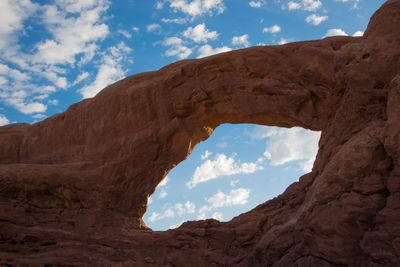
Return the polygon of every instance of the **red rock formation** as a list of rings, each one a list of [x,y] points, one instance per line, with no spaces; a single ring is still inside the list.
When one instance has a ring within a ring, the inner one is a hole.
[[[400,29],[400,0],[389,0],[373,16],[364,37],[334,37],[316,41],[294,43],[281,46],[254,47],[196,60],[180,61],[156,71],[131,76],[106,88],[94,98],[72,105],[67,111],[35,124],[15,124],[0,128],[0,264],[20,266],[68,265],[73,266],[252,266],[396,266],[400,260]],[[302,177],[281,195],[226,223],[210,220],[184,223],[179,229],[153,233],[140,220],[146,209],[147,199],[169,170],[188,156],[196,144],[208,138],[215,127],[222,123],[252,123],[287,127],[298,126],[322,132],[319,152],[312,172]]]

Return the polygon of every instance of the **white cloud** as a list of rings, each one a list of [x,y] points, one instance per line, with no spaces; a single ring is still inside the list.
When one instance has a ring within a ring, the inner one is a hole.
[[[98,42],[106,38],[109,34],[108,27],[103,21],[103,15],[111,4],[106,0],[60,0],[45,4],[33,3],[28,0],[9,1],[3,0],[0,4],[0,53],[1,61],[5,63],[8,69],[4,79],[0,81],[2,85],[2,101],[9,103],[22,113],[29,114],[46,111],[46,105],[35,100],[44,100],[58,88],[65,89],[70,85],[74,85],[83,80],[84,76],[78,77],[74,83],[67,80],[69,72],[76,67],[81,67],[93,59],[98,48]],[[23,43],[24,48],[18,41],[20,36],[30,37],[31,31],[43,33],[40,41],[36,43]],[[25,25],[23,24],[31,15],[36,15],[37,25]],[[14,96],[16,90],[24,91],[24,96]],[[43,78],[48,80],[51,84],[43,85]],[[42,116],[36,113],[35,117]],[[53,88],[50,92],[47,88]],[[3,40],[8,40],[4,44]]]
[[[147,32],[152,32],[159,31],[161,28],[162,27],[158,24],[149,24],[151,25],[147,25],[146,28]]]
[[[306,11],[314,11],[318,9],[322,6],[322,2],[319,0],[301,0],[300,2],[296,1],[289,1],[288,4],[288,9],[291,10],[302,9]]]
[[[193,28],[191,27],[187,28],[183,33],[184,36],[196,42],[196,43],[207,42],[210,38],[210,40],[214,40],[218,38],[218,33],[215,31],[210,31],[206,28],[204,23],[200,24],[199,24]]]
[[[136,32],[140,30],[140,28],[135,26],[134,27],[133,25],[132,30]]]
[[[329,29],[327,32],[322,38],[334,36],[348,36],[348,34],[341,29]]]
[[[320,24],[322,22],[328,19],[328,16],[319,16],[315,14],[311,14],[313,15],[310,15],[306,18],[306,22],[312,24],[316,26]]]
[[[303,8],[304,10],[309,11],[313,11],[321,7],[322,6],[322,2],[319,0],[302,0]]]
[[[170,218],[174,216],[175,215],[174,211],[170,208],[168,209],[166,209],[162,214],[155,212],[153,212],[149,218],[149,221],[152,222],[164,219],[165,218]]]
[[[202,46],[198,49],[199,53],[199,54],[197,58],[201,58],[225,52],[231,51],[232,49],[226,46],[215,48],[215,49],[210,46],[210,45],[207,44]]]
[[[232,39],[232,44],[236,46],[241,46],[248,47],[250,44],[248,40],[249,36],[248,34],[245,34],[241,36],[234,36]]]
[[[291,1],[288,3],[288,8],[289,10],[293,10],[300,9],[301,8],[301,4],[297,2]]]
[[[214,153],[208,151],[207,149],[202,156],[201,154],[201,160],[205,160],[206,159],[211,155]]]
[[[119,32],[118,33],[122,35],[126,38],[128,39],[132,37],[132,35],[127,31],[121,29],[117,31]]]
[[[353,37],[359,37],[363,36],[364,32],[359,30],[360,31],[356,31],[353,35]]]
[[[11,98],[7,100],[9,104],[10,104],[16,108],[16,109],[25,114],[40,113],[45,112],[47,108],[44,104],[37,102],[33,102],[25,103],[23,98],[14,97],[16,98]]]
[[[268,139],[264,156],[270,160],[270,164],[274,166],[280,165],[294,161],[300,161],[299,164],[303,171],[307,172],[310,171],[318,150],[318,143],[320,136],[320,132],[316,132],[297,127],[289,128],[291,129],[272,127],[265,127],[259,126],[262,130],[258,130],[257,136],[261,136]],[[260,132],[264,129],[265,133],[261,135]]]
[[[203,218],[205,217],[205,212],[215,209],[223,207],[227,207],[237,205],[243,205],[247,203],[250,195],[250,189],[240,188],[236,189],[232,189],[229,194],[224,194],[223,192],[219,191],[214,195],[206,199],[207,203],[209,204],[205,205],[199,209],[199,216]]]
[[[249,2],[249,6],[255,8],[259,8],[267,3],[266,2],[265,0],[259,0],[257,1],[251,1]]]
[[[190,16],[194,17],[202,15],[207,13],[211,15],[212,15],[214,10],[215,11],[219,14],[222,13],[225,9],[225,7],[223,3],[223,0],[195,0],[191,1],[183,0],[169,0],[170,2],[170,7],[174,9],[175,12],[180,11]]]
[[[0,50],[1,50],[12,44],[17,41],[19,31],[23,30],[23,21],[38,10],[38,5],[33,3],[29,0],[21,0],[17,1],[13,0],[2,0],[0,3]]]
[[[172,19],[162,18],[161,21],[165,23],[173,23],[180,24],[184,24],[188,21],[184,18],[178,18]]]
[[[53,39],[49,39],[36,45],[37,52],[33,57],[33,61],[37,63],[54,64],[74,64],[76,60],[76,55],[90,53],[90,45],[105,38],[109,34],[108,25],[101,23],[101,16],[108,8],[108,2],[104,1],[92,1],[92,4],[79,4],[79,1],[61,1],[57,3],[61,6],[51,5],[44,6],[45,11],[43,17],[44,22],[49,32],[53,35]],[[72,15],[68,12],[80,12],[78,16]]]
[[[130,53],[131,49],[127,46],[126,46],[124,42],[120,42],[117,46],[110,47],[107,51],[107,53],[103,55],[102,63],[99,67],[95,80],[89,85],[82,88],[80,92],[84,98],[94,97],[97,93],[107,86],[111,84],[124,77],[126,72],[122,69],[121,62],[125,59],[126,55]]]
[[[6,125],[10,123],[9,121],[4,115],[0,114],[0,126],[2,126]]]
[[[269,32],[270,33],[277,33],[281,31],[281,27],[278,25],[274,25],[270,27],[266,27],[263,29],[263,33]]]
[[[227,176],[234,175],[242,173],[253,173],[263,169],[263,167],[255,163],[241,163],[235,161],[234,156],[228,157],[224,154],[217,154],[213,160],[207,160],[199,166],[196,169],[190,180],[186,185],[190,189],[194,188],[197,184],[206,182],[217,178],[221,176]]]
[[[183,40],[177,37],[170,37],[166,39],[165,39],[163,43],[164,46],[169,46],[168,50],[165,53],[166,56],[176,56],[180,59],[184,59],[188,57],[192,52],[193,51],[189,48],[183,45]]]
[[[168,193],[167,193],[166,189],[162,189],[159,195],[158,196],[159,199],[163,199],[163,198],[167,197]]]
[[[195,204],[193,202],[189,201],[187,201],[187,202],[183,204],[179,203],[175,204],[175,208],[178,215],[188,214],[192,214],[195,213]]]

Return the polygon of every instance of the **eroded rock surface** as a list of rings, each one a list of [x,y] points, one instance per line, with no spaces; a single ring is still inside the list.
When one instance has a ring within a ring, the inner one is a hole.
[[[78,266],[396,266],[400,260],[400,0],[389,0],[372,18],[363,37],[334,37],[316,41],[294,43],[281,46],[254,47],[196,60],[180,61],[156,71],[131,76],[106,88],[94,98],[72,105],[67,111],[35,124],[17,124],[0,127],[0,265],[29,266],[61,265]],[[320,147],[313,170],[288,188],[285,193],[226,223],[210,220],[184,223],[180,228],[163,232],[153,232],[146,227],[141,219],[146,209],[147,199],[169,170],[188,156],[196,144],[208,138],[220,123],[251,123],[288,127],[297,126],[322,131]]]

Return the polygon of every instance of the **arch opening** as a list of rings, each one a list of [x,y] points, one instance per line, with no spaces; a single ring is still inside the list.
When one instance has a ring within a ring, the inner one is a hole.
[[[246,212],[284,192],[288,186],[297,181],[303,175],[311,170],[318,150],[318,144],[320,137],[320,132],[313,131],[298,127],[289,128],[262,126],[254,124],[222,124],[216,128],[213,134],[205,141],[198,144],[187,159],[170,171],[149,199],[143,219],[147,226],[157,231],[161,231],[179,227],[182,223],[189,221],[213,218],[222,221],[229,221],[234,217]]]

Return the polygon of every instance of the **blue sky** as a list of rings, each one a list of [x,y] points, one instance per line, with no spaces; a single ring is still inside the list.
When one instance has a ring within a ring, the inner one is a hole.
[[[380,0],[167,0],[156,1],[134,0],[117,1],[104,0],[0,0],[0,125],[19,122],[33,123],[63,111],[71,104],[96,95],[102,88],[128,75],[156,69],[181,59],[202,57],[221,52],[257,45],[276,45],[290,42],[316,39],[336,35],[362,36],[372,13],[386,1]],[[214,217],[221,220],[227,220],[284,191],[287,186],[309,170],[315,155],[319,134],[300,129],[287,129],[269,128],[252,125],[221,125],[210,139],[198,146],[187,160],[171,171],[168,177],[151,198],[149,209],[144,218],[147,224],[155,229],[167,229],[183,221]]]

